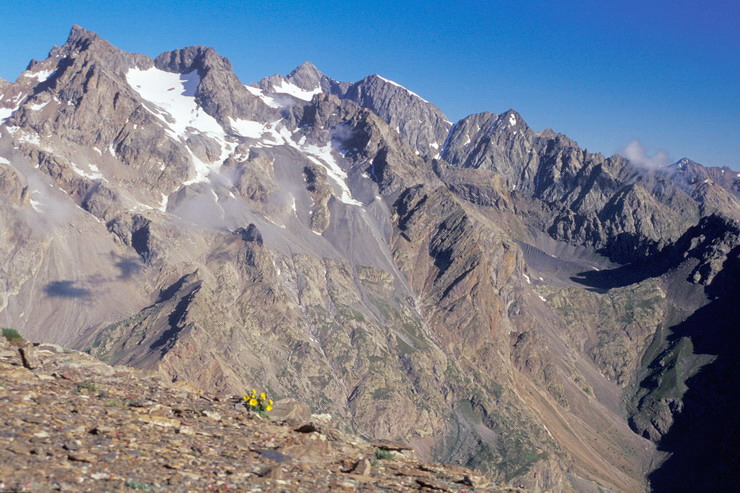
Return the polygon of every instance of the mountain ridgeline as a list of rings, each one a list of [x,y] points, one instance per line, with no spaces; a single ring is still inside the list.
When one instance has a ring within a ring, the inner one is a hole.
[[[151,57],[123,52],[90,31],[74,26],[66,43],[30,65],[13,83],[0,83],[0,320],[29,338],[75,347],[111,363],[155,370],[165,377],[212,391],[235,394],[258,385],[274,396],[301,399],[316,413],[329,413],[345,430],[379,439],[405,440],[424,458],[474,467],[498,481],[537,491],[666,491],[711,485],[718,491],[731,486],[738,459],[732,406],[738,388],[736,359],[740,256],[740,175],[727,168],[704,167],[685,158],[666,168],[643,169],[624,158],[591,153],[553,130],[533,131],[516,111],[474,114],[452,124],[436,106],[401,86],[375,74],[354,83],[335,81],[307,62],[291,72],[245,86],[233,73],[230,62],[210,48],[190,47]]]

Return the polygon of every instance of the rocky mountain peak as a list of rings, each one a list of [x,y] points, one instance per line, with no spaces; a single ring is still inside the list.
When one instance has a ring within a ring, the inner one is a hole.
[[[740,199],[740,174],[727,167],[718,167],[704,166],[688,158],[685,157],[669,165],[663,171],[664,174],[671,176],[676,184],[690,193],[694,193],[696,188],[707,188],[707,185],[717,185],[736,197]]]
[[[68,65],[74,60],[81,56],[93,60],[99,67],[113,70],[122,75],[131,67],[149,68],[153,65],[151,59],[143,55],[126,52],[117,48],[107,41],[103,39],[96,33],[74,24],[65,43],[61,46],[56,46],[51,49],[46,60],[53,59],[57,63],[63,63]],[[46,62],[33,60],[29,65],[29,69],[33,66]]]
[[[83,49],[87,48],[93,43],[100,40],[100,36],[97,34],[78,25],[73,25],[70,30],[67,40],[63,46],[66,47],[79,47]]]
[[[374,112],[393,128],[399,135],[402,141],[408,145],[420,155],[430,157],[439,157],[447,135],[452,124],[440,109],[417,94],[397,83],[379,75],[373,74],[349,86],[343,97],[349,99]]]
[[[324,74],[318,70],[316,66],[311,61],[306,61],[288,74],[287,79],[290,79],[293,84],[304,90],[312,90],[318,87],[321,87],[322,79],[327,78]]]
[[[502,124],[510,128],[525,128],[529,128],[526,123],[522,117],[518,112],[513,109],[509,109],[499,117],[500,124]]]
[[[197,70],[202,77],[209,70],[222,70],[231,72],[232,68],[228,59],[219,55],[214,48],[202,46],[191,46],[186,48],[164,52],[155,58],[154,63],[158,69],[176,73],[187,73]]]
[[[257,97],[249,92],[233,72],[231,63],[228,59],[218,54],[214,48],[202,46],[191,46],[185,48],[162,53],[153,60],[155,68],[167,72],[182,74],[197,73],[195,93],[196,100],[201,107],[223,125],[229,126],[229,118],[236,119],[245,119],[251,121],[274,118],[275,111],[269,108]]]
[[[55,46],[49,53],[49,57],[59,58],[64,57],[74,56],[92,49],[101,49],[104,51],[113,49],[116,50],[110,43],[104,40],[96,33],[77,25],[73,25],[65,42],[62,46]]]

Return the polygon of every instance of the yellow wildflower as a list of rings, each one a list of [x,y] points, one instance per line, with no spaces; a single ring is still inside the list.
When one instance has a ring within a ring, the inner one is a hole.
[[[268,404],[271,406],[273,403],[273,401],[272,400],[268,400]]]
[[[267,405],[265,409],[267,410],[265,411],[270,411],[272,410],[272,406],[268,405]]]
[[[256,406],[258,402],[257,401],[257,400],[253,398],[249,401],[249,405],[252,406]]]
[[[266,395],[263,391],[260,395],[261,400],[262,399],[266,399]]]

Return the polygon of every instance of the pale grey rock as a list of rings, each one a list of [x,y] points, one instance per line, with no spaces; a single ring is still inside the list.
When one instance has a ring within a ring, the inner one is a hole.
[[[434,157],[441,152],[451,124],[446,117],[437,107],[402,87],[377,75],[372,75],[349,86],[342,97],[351,100],[372,111],[382,118],[392,129],[396,129],[402,141],[423,156]]]

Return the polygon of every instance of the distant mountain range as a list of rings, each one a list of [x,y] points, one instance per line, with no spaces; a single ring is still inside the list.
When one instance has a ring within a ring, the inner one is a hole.
[[[93,33],[75,25],[63,46],[52,48],[47,59],[32,62],[14,83],[0,82],[0,322],[30,338],[82,349],[108,362],[146,368],[210,391],[240,393],[257,385],[275,396],[302,399],[317,413],[329,412],[346,430],[380,439],[403,439],[413,444],[422,458],[467,465],[501,481],[539,491],[721,490],[735,483],[738,460],[734,405],[738,389],[737,337],[740,261],[740,173],[683,159],[665,168],[645,169],[624,158],[591,153],[553,130],[533,131],[516,111],[473,114],[453,124],[436,106],[403,87],[376,74],[354,83],[332,80],[307,61],[286,76],[275,75],[246,86],[233,74],[229,61],[210,48],[195,46],[151,57],[123,52]]]

